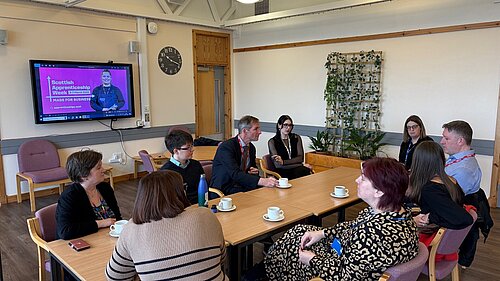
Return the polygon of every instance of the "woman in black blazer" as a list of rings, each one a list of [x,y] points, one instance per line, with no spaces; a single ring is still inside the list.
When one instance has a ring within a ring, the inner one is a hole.
[[[433,141],[433,139],[427,136],[426,133],[425,127],[422,121],[419,116],[414,115],[410,115],[406,120],[404,124],[403,137],[403,142],[401,143],[399,155],[399,162],[403,163],[408,171],[410,170],[412,161],[413,153],[417,145],[424,141]]]
[[[68,175],[73,182],[62,194],[58,201],[56,212],[57,237],[66,240],[84,236],[93,233],[97,232],[99,228],[105,228],[110,226],[117,220],[122,220],[120,211],[112,188],[108,183],[104,182],[104,170],[102,166],[102,154],[92,150],[86,150],[71,154],[68,158],[66,168]]]

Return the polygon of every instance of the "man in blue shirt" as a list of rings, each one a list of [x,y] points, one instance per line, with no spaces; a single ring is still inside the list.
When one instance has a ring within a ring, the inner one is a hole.
[[[473,131],[470,125],[464,121],[458,120],[447,123],[442,126],[444,129],[442,135],[443,137],[440,143],[443,147],[445,153],[449,154],[445,167],[445,172],[450,176],[454,177],[466,195],[465,202],[479,191],[482,174],[481,170],[475,157],[475,152],[471,148],[471,144]],[[459,257],[459,264],[463,267],[469,267],[473,261],[476,249],[477,240],[479,239],[479,229],[476,223],[471,229],[460,248]]]
[[[446,162],[445,170],[448,175],[453,177],[456,179],[466,195],[475,193],[479,190],[482,174],[481,170],[475,157],[474,151],[470,147],[473,133],[472,129],[468,123],[464,121],[453,121],[443,125],[443,136],[441,143],[445,153],[449,154],[449,157]]]

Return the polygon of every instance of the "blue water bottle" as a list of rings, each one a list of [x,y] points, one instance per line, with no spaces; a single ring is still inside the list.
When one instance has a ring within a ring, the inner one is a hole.
[[[205,174],[201,174],[199,183],[198,188],[198,203],[199,207],[208,207],[208,185],[206,181]]]

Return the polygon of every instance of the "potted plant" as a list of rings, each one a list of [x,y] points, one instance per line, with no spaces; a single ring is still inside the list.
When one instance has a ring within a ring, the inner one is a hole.
[[[308,147],[319,153],[321,153],[325,154],[329,151],[330,147],[334,142],[334,135],[327,130],[322,131],[318,130],[315,137],[309,136],[308,136],[311,141],[311,143]]]
[[[351,130],[349,137],[350,138],[343,141],[348,145],[344,150],[356,152],[361,160],[366,160],[374,157],[379,149],[386,144],[381,142],[386,133],[378,131],[371,131],[367,132],[362,130]]]

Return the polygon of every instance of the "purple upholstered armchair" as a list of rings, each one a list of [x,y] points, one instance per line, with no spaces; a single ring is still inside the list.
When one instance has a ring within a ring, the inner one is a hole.
[[[158,170],[159,169],[159,165],[155,163],[155,162],[152,156],[145,150],[140,150],[138,153],[141,158],[143,165],[145,169],[148,173],[151,173]]]
[[[64,183],[70,183],[71,181],[68,177],[66,170],[60,164],[59,156],[56,147],[49,141],[41,139],[28,141],[19,146],[18,153],[18,161],[19,171],[16,176],[17,186],[17,199],[18,203],[22,202],[21,189],[21,181],[28,181],[31,211],[34,212],[36,208],[35,205],[35,197],[34,192],[36,188],[54,185],[59,185],[59,194],[61,194],[64,188]]]
[[[427,247],[423,243],[419,242],[419,252],[417,256],[413,259],[405,263],[400,264],[393,267],[388,268],[379,279],[379,281],[416,281],[418,278],[428,258],[429,254]]]
[[[451,254],[458,252],[460,246],[477,219],[477,213],[473,210],[468,211],[472,217],[474,222],[469,226],[465,228],[457,230],[448,229],[444,228],[440,228],[430,245],[430,250],[429,259],[427,265],[423,268],[422,273],[428,275],[430,281],[440,280],[452,273],[452,281],[458,281],[459,279],[458,261],[448,261],[446,260],[435,262],[436,254],[440,254],[444,255]]]
[[[50,260],[46,260],[45,255],[45,251],[48,251],[46,244],[49,242],[56,240],[56,219],[55,212],[56,214],[57,203],[56,203],[38,210],[35,214],[35,218],[30,218],[27,220],[28,228],[31,237],[37,246],[38,252],[39,281],[45,280],[45,271],[51,272],[51,267]]]

